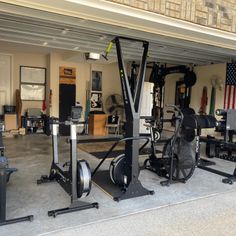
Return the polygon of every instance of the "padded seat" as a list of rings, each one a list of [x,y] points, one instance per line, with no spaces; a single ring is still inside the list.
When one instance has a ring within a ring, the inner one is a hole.
[[[215,128],[216,126],[216,118],[214,116],[208,115],[197,115],[193,114],[191,115],[187,115],[185,116],[182,124],[184,128],[198,129]]]

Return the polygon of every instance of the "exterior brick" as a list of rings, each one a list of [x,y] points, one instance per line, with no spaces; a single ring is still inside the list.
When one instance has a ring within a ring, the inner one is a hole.
[[[236,33],[236,0],[180,0],[104,0],[106,1],[113,2],[148,11],[183,20],[198,24],[223,30],[231,32]]]

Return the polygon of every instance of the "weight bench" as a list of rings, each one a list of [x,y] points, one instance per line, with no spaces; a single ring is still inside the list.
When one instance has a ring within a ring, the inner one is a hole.
[[[197,167],[204,170],[211,172],[215,174],[220,175],[227,178],[222,180],[223,183],[234,184],[232,183],[236,181],[236,167],[235,169],[233,173],[234,174],[231,174],[214,169],[213,169],[207,166],[215,165],[215,162],[210,161],[206,160],[200,158],[200,143],[203,142],[208,143],[217,144],[223,147],[227,147],[233,149],[231,150],[236,150],[236,144],[231,142],[226,142],[223,140],[211,139],[203,137],[200,137],[201,133],[201,130],[207,128],[216,128],[217,121],[215,117],[210,115],[197,115],[193,114],[191,115],[187,115],[184,120],[183,122],[183,126],[186,127],[186,130],[190,129],[187,133],[191,130],[196,129],[197,130],[196,139],[196,159]]]

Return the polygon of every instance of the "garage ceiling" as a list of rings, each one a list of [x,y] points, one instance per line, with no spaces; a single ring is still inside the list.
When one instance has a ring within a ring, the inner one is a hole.
[[[12,14],[0,10],[0,41],[19,43],[22,44],[39,46],[50,49],[59,49],[72,52],[74,60],[81,57],[80,52],[92,52],[103,53],[108,43],[116,36],[130,36],[145,39],[150,42],[149,53],[149,60],[163,63],[180,64],[194,64],[201,65],[206,64],[227,62],[236,59],[236,51],[190,41],[173,38],[165,36],[160,36],[149,33],[143,33],[134,29],[129,29],[124,27],[105,24],[83,19],[67,16],[63,16],[58,14],[29,9],[18,6],[19,12],[30,11],[35,17],[30,16],[26,14]],[[126,42],[124,45],[124,57],[128,60],[137,60],[140,54],[140,50],[136,43]],[[111,53],[111,58],[115,59],[115,48]]]

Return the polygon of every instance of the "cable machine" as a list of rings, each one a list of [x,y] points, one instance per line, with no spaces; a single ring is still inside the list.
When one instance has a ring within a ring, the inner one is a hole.
[[[177,90],[178,92],[178,87],[184,85],[185,87],[184,93],[182,94],[184,98],[184,102],[180,99],[182,101],[181,104],[175,104],[178,105],[184,104],[182,105],[184,106],[180,107],[182,109],[188,107],[190,102],[191,92],[191,88],[196,82],[196,74],[189,68],[183,65],[170,67],[163,66],[159,66],[157,63],[153,63],[152,71],[150,77],[149,82],[154,83],[153,90],[153,104],[152,115],[156,121],[156,126],[158,131],[161,132],[163,128],[163,120],[164,114],[163,110],[164,108],[165,86],[165,77],[170,74],[179,73],[183,73],[184,75],[183,81],[182,81],[177,84]],[[178,98],[174,99],[179,103]]]

